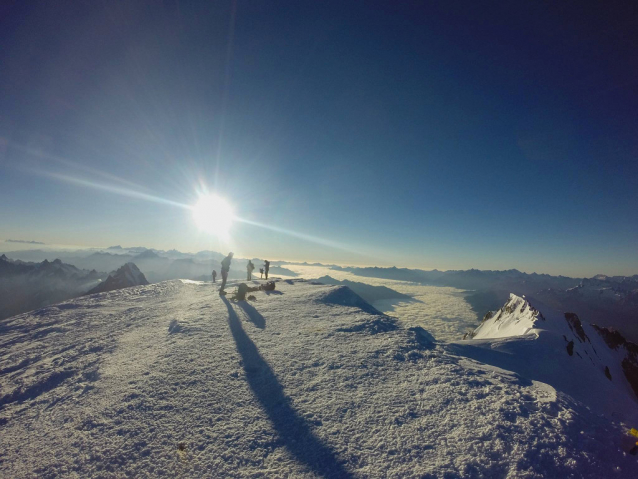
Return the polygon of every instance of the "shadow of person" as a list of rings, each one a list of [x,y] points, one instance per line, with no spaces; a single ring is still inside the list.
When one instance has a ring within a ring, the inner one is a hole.
[[[308,424],[294,409],[272,369],[243,329],[239,318],[231,304],[226,298],[222,296],[222,300],[226,305],[229,314],[228,323],[239,353],[242,359],[247,381],[252,391],[266,413],[278,435],[283,441],[286,447],[297,460],[303,463],[317,475],[333,478],[349,478],[353,477],[345,468],[343,464],[326,444],[314,435]]]
[[[265,319],[253,306],[246,301],[239,301],[237,304],[246,314],[251,322],[257,327],[261,329],[265,329],[266,325]]]

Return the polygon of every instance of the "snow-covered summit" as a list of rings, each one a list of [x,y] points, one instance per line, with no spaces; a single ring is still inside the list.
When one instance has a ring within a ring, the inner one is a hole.
[[[234,303],[219,295],[209,282],[175,281],[123,289],[104,295],[87,296],[0,321],[0,477],[259,477],[554,477],[634,477],[638,472],[636,458],[626,454],[625,427],[550,385],[473,358],[468,343],[452,345],[437,343],[422,327],[405,327],[396,319],[380,314],[347,288],[290,280],[277,282],[275,291],[254,291],[255,301]]]
[[[545,321],[544,316],[525,299],[514,294],[510,294],[510,299],[500,310],[492,312],[488,312],[483,319],[481,324],[470,336],[475,339],[494,338],[517,336],[534,333],[537,327],[539,321]]]
[[[625,340],[620,333],[583,322],[573,313],[559,313],[538,302],[511,294],[509,300],[498,310],[487,314],[479,327],[468,336],[472,341],[465,344],[490,350],[489,358],[482,352],[473,351],[469,354],[521,374],[550,384],[610,416],[638,419],[638,346]]]
[[[85,294],[92,294],[116,290],[129,287],[149,284],[144,275],[133,262],[128,262],[121,267],[116,271],[110,274],[107,279]]]

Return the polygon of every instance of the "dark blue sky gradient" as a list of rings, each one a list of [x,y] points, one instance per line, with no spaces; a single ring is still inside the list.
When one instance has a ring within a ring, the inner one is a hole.
[[[193,251],[231,247],[241,254],[286,259],[418,267],[504,269],[581,275],[638,273],[638,55],[638,4],[605,2],[593,7],[579,2],[238,2],[90,2],[4,2],[0,12],[0,188],[2,236],[53,243],[86,245],[133,244]],[[339,243],[342,250],[244,224],[234,227],[232,245],[220,244],[197,231],[187,210],[78,184],[77,179],[139,192],[190,205],[204,184],[234,203],[238,216]]]

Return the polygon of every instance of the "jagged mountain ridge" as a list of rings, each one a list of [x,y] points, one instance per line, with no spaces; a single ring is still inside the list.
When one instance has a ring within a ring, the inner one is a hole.
[[[3,254],[0,258],[0,318],[9,317],[22,312],[42,307],[81,295],[108,275],[104,273],[79,269],[58,259],[51,261],[45,260],[40,263],[36,263],[10,260]]]
[[[106,249],[94,250],[59,251],[51,250],[32,250],[16,251],[11,253],[12,258],[36,259],[40,260],[49,259],[56,255],[67,263],[72,264],[82,269],[95,269],[99,271],[113,271],[119,268],[127,262],[134,262],[151,283],[175,279],[210,280],[212,271],[216,270],[219,276],[221,269],[220,262],[226,255],[212,251],[201,251],[197,253],[183,253],[176,250],[165,251],[140,247],[131,247],[125,248],[118,245]],[[246,278],[246,269],[247,259],[234,257],[229,275],[229,279],[239,279]],[[296,277],[296,273],[277,264],[271,262],[270,274]],[[256,268],[252,275],[258,275],[258,271],[263,263],[262,259],[252,258]]]
[[[638,408],[638,346],[628,341],[617,331],[583,322],[573,313],[560,313],[535,300],[511,294],[510,299],[498,310],[488,313],[481,324],[471,333],[467,335],[468,343],[482,340],[481,347],[495,349],[531,362],[537,374],[555,387],[560,388],[560,381],[565,385],[565,390],[580,400],[592,403],[611,414],[622,415]],[[521,363],[524,371],[530,366]]]
[[[87,295],[117,290],[120,289],[149,284],[144,275],[134,263],[130,262],[124,265],[114,272],[109,275],[107,279],[86,293]]]

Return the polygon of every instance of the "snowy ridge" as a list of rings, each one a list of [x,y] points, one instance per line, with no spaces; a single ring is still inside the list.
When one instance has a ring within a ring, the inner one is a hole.
[[[331,304],[356,308],[375,315],[381,315],[382,313],[368,303],[355,293],[347,286],[335,286],[334,288],[322,295],[320,295],[317,301],[327,304]]]
[[[486,313],[482,323],[470,336],[476,339],[506,337],[533,334],[537,326],[538,321],[545,321],[544,316],[525,299],[514,294],[510,294],[510,300],[498,311]]]
[[[234,303],[218,295],[211,283],[172,281],[84,297],[0,321],[0,477],[98,477],[362,477],[515,477],[520,478],[637,476],[638,466],[624,438],[625,425],[606,417],[551,385],[493,364],[491,355],[500,352],[480,347],[480,343],[510,339],[464,341],[457,344],[439,344],[422,328],[404,328],[399,321],[368,309],[348,288],[318,285],[302,281],[278,281],[275,291],[255,291],[255,301]],[[518,337],[535,346],[543,345],[530,334]],[[545,354],[530,347],[526,359]],[[484,360],[475,359],[476,351],[488,351]]]
[[[635,420],[638,409],[638,347],[626,341],[616,332],[581,322],[575,313],[560,313],[540,304],[538,310],[527,299],[511,294],[510,299],[501,309],[487,314],[479,327],[471,334],[464,353],[518,373],[526,377],[540,380],[612,417]]]

